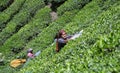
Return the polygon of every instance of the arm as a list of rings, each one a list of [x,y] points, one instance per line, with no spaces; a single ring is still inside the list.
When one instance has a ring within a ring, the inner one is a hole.
[[[57,40],[59,41],[57,42],[62,43],[67,43],[69,41],[67,39],[65,40],[61,38]]]
[[[74,35],[69,35],[68,34],[67,39],[71,39],[73,36]]]

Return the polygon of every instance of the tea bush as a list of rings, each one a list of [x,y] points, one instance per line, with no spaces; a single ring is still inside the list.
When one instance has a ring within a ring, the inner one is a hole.
[[[3,28],[4,28],[6,24],[14,15],[14,14],[18,13],[25,1],[26,0],[16,0],[11,4],[13,5],[9,5],[11,6],[7,8],[7,9],[0,13],[0,32],[1,32]]]
[[[112,29],[117,31],[116,34],[118,34],[120,31],[119,29],[116,30],[117,27],[119,28],[120,26],[118,25],[119,23],[119,17],[115,17],[119,14],[119,11],[117,11],[119,8],[119,6],[112,6],[116,8],[110,8],[114,10],[113,11],[109,10],[103,13],[98,17],[99,19],[94,22],[91,27],[86,28],[84,34],[80,37],[82,38],[77,39],[74,41],[72,41],[66,45],[63,49],[59,54],[55,54],[54,56],[49,59],[47,58],[48,59],[41,61],[38,57],[37,59],[42,63],[37,63],[40,65],[39,69],[40,70],[44,72],[72,72],[89,72],[93,73],[91,72],[119,72],[119,68],[117,56],[119,56],[120,51],[116,51],[118,52],[118,55],[116,55],[115,51],[111,51],[112,53],[104,51],[100,51],[98,47],[97,48],[95,43],[88,42],[90,41],[88,40],[93,40],[101,36],[98,35],[105,35],[101,33],[110,29],[101,29],[104,28],[111,28],[109,27],[111,23],[115,28],[112,28]],[[112,36],[116,36],[114,33],[113,35],[112,31],[106,35],[110,36],[112,34],[111,40],[117,41],[116,42],[116,44],[117,46],[120,42],[117,40],[119,40],[118,35],[117,38],[116,38]],[[107,43],[113,44],[109,41],[105,41],[108,42],[103,44],[112,48],[112,49],[114,48],[118,49],[119,47],[112,45],[114,46],[107,45]],[[32,71],[36,71],[34,72],[38,71],[36,69]],[[103,49],[107,47],[100,47],[102,48],[100,49],[104,48]],[[114,17],[115,19],[115,21],[113,23]],[[35,68],[33,66],[31,70]],[[102,19],[100,22],[100,17]],[[101,24],[105,25],[103,26],[101,26]],[[96,42],[97,44],[97,40],[93,42]],[[108,22],[107,26],[106,23],[106,22]],[[98,32],[97,34],[94,32]],[[51,55],[50,53],[47,55]],[[110,17],[112,19],[109,19]],[[41,64],[43,65],[41,66],[40,64]],[[100,32],[98,31],[101,30]],[[106,19],[107,17],[108,19]],[[101,23],[102,21],[103,23]],[[104,21],[105,20],[107,21]],[[100,26],[102,27],[99,27]],[[94,33],[91,33],[92,32]]]
[[[57,12],[59,16],[63,14],[64,12],[74,10],[74,9],[78,9],[78,10],[82,8],[88,3],[92,0],[67,0],[64,4],[57,8]]]
[[[51,10],[47,7],[43,8],[37,11],[37,12],[33,18],[32,17],[32,21],[27,24],[23,27],[15,34],[6,41],[2,47],[2,48],[6,48],[6,50],[11,50],[9,49],[14,50],[15,48],[16,52],[20,52],[21,48],[22,50],[23,48],[30,40],[34,39],[37,35],[38,34],[42,32],[42,30],[48,26],[47,24],[49,24],[51,22],[50,13]]]
[[[44,5],[43,1],[37,0],[36,1],[32,0],[26,0],[26,1],[22,7],[22,8],[18,14],[14,16],[14,17],[6,26],[2,31],[1,33],[0,31],[0,45],[4,43],[7,39],[15,33],[23,26],[30,21],[30,20],[36,11],[41,8],[45,6]]]
[[[2,6],[7,5],[5,4],[9,1],[7,0],[1,0],[0,2],[0,6]]]
[[[120,28],[120,1],[118,0],[89,0],[84,0],[83,3],[84,4],[82,8],[74,8],[74,4],[72,0],[67,0],[64,4],[60,6],[63,11],[58,19],[50,23],[50,19],[49,15],[50,9],[48,8],[44,8],[37,12],[35,16],[33,15],[34,16],[29,23],[28,23],[23,27],[15,34],[8,39],[7,40],[2,47],[3,48],[0,47],[1,51],[5,54],[6,54],[4,58],[8,60],[5,66],[4,67],[0,67],[0,72],[2,73],[6,73],[4,72],[9,71],[9,73],[14,73],[12,72],[19,73],[119,73],[120,71],[119,69],[120,65],[119,61],[120,59],[120,49],[119,51],[120,45]],[[69,34],[73,34],[80,31],[80,30],[84,30],[83,31],[82,35],[78,38],[74,40],[70,40],[65,47],[61,49],[59,53],[56,53],[55,48],[54,38],[59,29],[65,29],[65,31]],[[13,69],[9,65],[10,60],[18,58],[18,57],[23,58],[26,56],[26,50],[29,48],[33,48],[33,52],[35,52],[39,50],[41,50],[41,54],[35,58],[29,61],[29,64],[24,67],[17,68]],[[10,48],[15,48],[14,45],[18,48],[25,48],[20,53],[11,55]],[[66,7],[61,7],[68,3],[68,8],[71,7],[71,9],[69,10],[63,9]],[[31,13],[31,9],[30,11],[30,15],[33,14],[34,12]],[[76,0],[75,1],[79,3],[78,0]],[[16,19],[20,19],[17,16]],[[58,12],[59,14],[59,9]],[[41,25],[36,25],[39,24]]]
[[[7,8],[9,6],[10,0],[0,0],[0,12],[1,12]],[[11,0],[11,1],[12,1],[13,0]]]
[[[20,72],[24,73],[31,72],[57,72],[67,72],[71,73],[82,72],[80,73],[91,72],[89,73],[97,72],[101,73],[102,72],[119,72],[119,59],[116,57],[119,56],[120,51],[118,50],[120,42],[118,40],[120,39],[119,36],[120,36],[119,34],[120,30],[118,28],[120,27],[119,22],[119,7],[118,3],[115,3],[115,4],[106,11],[105,11],[98,16],[92,24],[90,23],[92,25],[85,28],[83,28],[84,32],[82,36],[79,38],[75,40],[71,41],[57,54],[54,53],[54,46],[48,48],[38,57],[35,60],[31,61],[27,68],[21,70]],[[103,48],[107,48],[103,46],[105,45],[109,46],[111,45],[107,45],[109,42],[109,44],[113,44],[112,41],[116,42],[116,46],[112,45],[111,48],[115,48],[115,52],[114,50],[110,52],[108,51],[101,51],[99,50]],[[102,44],[105,44],[101,47],[99,47],[98,42],[99,44],[99,39],[102,35],[102,37],[106,37],[105,39],[103,38],[104,39]],[[68,24],[68,26],[64,28],[70,28]],[[117,33],[113,33],[113,31],[116,32]],[[106,42],[108,43],[104,43],[104,41]],[[112,42],[109,41],[111,40]],[[35,66],[32,65],[34,64]],[[113,25],[113,29],[112,27]],[[75,27],[74,29],[76,29]],[[112,31],[110,31],[111,29]],[[116,39],[115,37],[116,35]],[[97,47],[96,45],[97,43]],[[33,67],[30,67],[31,66]]]

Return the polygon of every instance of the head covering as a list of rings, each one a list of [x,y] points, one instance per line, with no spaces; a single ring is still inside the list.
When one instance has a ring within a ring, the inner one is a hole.
[[[61,29],[58,34],[58,38],[61,38],[62,34],[67,32],[64,31],[66,30]]]
[[[31,49],[30,47],[27,52],[29,53],[29,52],[33,51],[32,47]]]
[[[61,34],[65,32],[66,31],[62,29],[58,32]]]

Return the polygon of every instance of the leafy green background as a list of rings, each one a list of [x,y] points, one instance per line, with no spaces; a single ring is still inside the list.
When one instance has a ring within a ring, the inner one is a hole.
[[[120,71],[120,62],[119,64],[120,58],[120,5],[120,1],[118,0],[15,0],[8,8],[1,12],[0,13],[0,52],[4,57],[4,61],[5,65],[1,65],[0,68],[0,73],[6,73],[6,71],[9,73],[119,73]],[[60,29],[64,29],[68,34],[73,34],[78,32],[83,29],[83,34],[78,38],[74,40],[70,40],[64,48],[58,53],[57,54],[55,50],[56,44],[55,46],[54,38],[56,34]],[[22,65],[16,68],[13,68],[9,66],[11,60],[18,58],[26,58],[26,52],[28,48],[33,48],[35,54],[38,50],[41,50],[41,54],[37,57],[29,61],[29,63],[25,66]],[[52,21],[50,13],[52,12],[52,9],[47,6],[45,2],[51,3],[54,2],[59,4],[61,2],[65,2],[58,7],[57,6],[56,12],[58,16],[58,18],[54,21]],[[5,5],[6,2],[7,4],[7,0],[1,0],[0,5]],[[16,52],[12,52],[13,49]]]

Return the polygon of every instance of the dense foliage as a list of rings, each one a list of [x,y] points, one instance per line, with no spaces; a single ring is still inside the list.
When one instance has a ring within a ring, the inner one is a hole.
[[[50,23],[51,19],[50,18],[50,14],[49,14],[51,10],[47,7],[44,8],[37,11],[37,12],[30,22],[23,27],[15,34],[6,41],[2,47],[3,49],[6,48],[4,51],[7,50],[7,51],[11,49],[12,51],[13,49],[15,54],[16,53],[20,52],[20,50],[22,50],[25,45],[31,40],[37,36],[37,34],[40,34],[38,33],[43,32],[41,31],[49,25],[46,24]]]
[[[67,0],[64,4],[60,6],[57,10],[58,15],[62,15],[64,12],[73,10],[78,9],[80,10],[82,7],[85,7],[83,6],[90,2],[90,0]]]
[[[2,12],[0,14],[0,32],[1,32],[3,28],[4,28],[7,23],[7,21],[8,23],[10,19],[11,20],[14,15],[18,13],[25,1],[26,0],[15,0],[12,5]]]
[[[14,1],[15,0],[0,0],[0,12],[1,12],[7,9]]]
[[[59,16],[57,20],[53,21],[51,21],[51,19],[50,14],[51,10],[49,7],[45,6],[45,1],[50,2],[60,2],[64,0],[39,0],[35,2],[30,0],[26,0],[24,4],[22,5],[21,6],[23,0],[21,0],[20,9],[19,13],[16,14],[8,23],[0,34],[1,47],[0,48],[6,64],[2,67],[0,67],[0,72],[2,73],[6,73],[6,69],[7,70],[11,73],[119,73],[120,71],[120,62],[119,64],[120,56],[120,49],[119,51],[120,45],[120,1],[118,0],[66,0],[62,5],[57,8],[57,12]],[[69,34],[74,34],[80,31],[81,30],[83,30],[83,34],[78,38],[74,40],[70,40],[64,48],[58,53],[55,52],[56,45],[54,41],[54,38],[56,34],[60,29],[65,29],[65,31]],[[26,52],[28,48],[33,48],[34,53],[38,51],[39,50],[41,50],[41,54],[35,58],[29,61],[29,62],[25,67],[21,66],[19,67],[14,69],[9,66],[9,62],[14,59],[19,58],[26,58]],[[12,14],[17,11],[17,10],[13,12],[11,12],[8,16],[14,15]],[[22,17],[20,14],[25,12],[25,13]],[[17,25],[19,25],[22,23],[24,24],[20,27]],[[15,28],[19,28],[16,32]],[[6,20],[10,18],[6,18],[5,21],[6,23]],[[24,23],[21,21],[27,21]],[[5,13],[3,11],[1,14]]]
[[[26,0],[26,1],[22,7],[22,8],[19,12],[19,13],[14,16],[14,17],[6,26],[2,31],[1,33],[0,31],[0,45],[1,45],[11,36],[15,33],[23,26],[28,22],[29,22],[36,11],[40,8],[44,7],[44,5],[43,1],[37,0],[36,1],[32,0]]]

